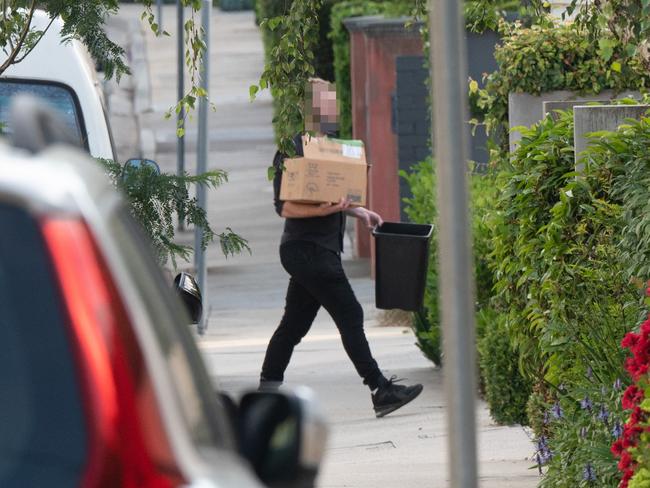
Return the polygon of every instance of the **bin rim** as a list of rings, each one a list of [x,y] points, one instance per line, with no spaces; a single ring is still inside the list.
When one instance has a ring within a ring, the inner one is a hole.
[[[421,235],[403,234],[391,232],[381,232],[377,230],[382,226],[377,226],[372,229],[372,235],[375,237],[379,235],[382,236],[388,236],[401,238],[422,239],[428,239],[431,237],[433,229],[433,224],[407,223],[409,222],[383,222],[383,224],[400,224],[427,227],[429,228],[426,235]]]

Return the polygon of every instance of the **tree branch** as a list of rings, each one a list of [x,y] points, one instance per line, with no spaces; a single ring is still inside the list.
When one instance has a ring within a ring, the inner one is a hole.
[[[13,63],[22,47],[29,32],[31,24],[36,7],[37,0],[33,0],[30,9],[29,13],[27,17],[26,22],[16,45],[7,59],[0,67],[0,75]]]

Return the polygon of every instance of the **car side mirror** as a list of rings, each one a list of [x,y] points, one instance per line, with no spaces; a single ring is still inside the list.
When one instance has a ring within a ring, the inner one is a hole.
[[[238,435],[240,452],[251,464],[259,478],[270,488],[313,488],[318,471],[325,449],[327,433],[325,420],[316,403],[313,393],[308,388],[300,388],[289,394],[282,392],[254,392],[244,395],[240,403],[238,415]]]
[[[199,323],[201,319],[203,306],[202,299],[202,293],[196,281],[193,276],[185,272],[181,272],[174,278],[174,288],[181,300],[184,304],[191,320],[193,325]]]

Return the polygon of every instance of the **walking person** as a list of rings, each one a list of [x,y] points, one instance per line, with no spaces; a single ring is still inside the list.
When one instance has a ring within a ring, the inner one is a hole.
[[[378,418],[396,410],[417,397],[423,389],[421,384],[409,386],[396,384],[396,380],[386,378],[373,357],[363,327],[363,311],[344,272],[341,261],[346,215],[360,219],[369,229],[383,222],[379,214],[362,207],[350,207],[350,202],[343,199],[337,203],[309,204],[279,200],[284,155],[277,152],[273,163],[275,167],[274,192],[276,213],[286,219],[280,247],[281,264],[290,275],[284,314],[268,345],[261,373],[260,389],[277,388],[282,382],[294,348],[308,332],[321,306],[331,315],[340,333],[345,351],[365,384],[369,387],[374,410]],[[311,79],[307,91],[305,128],[320,137],[333,134],[336,129],[337,112],[336,93],[328,82]],[[294,140],[297,156],[303,156],[302,138],[299,134]]]

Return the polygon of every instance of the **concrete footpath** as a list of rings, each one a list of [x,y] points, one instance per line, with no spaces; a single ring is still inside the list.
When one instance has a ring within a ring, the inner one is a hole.
[[[219,168],[229,171],[229,183],[208,194],[210,222],[217,231],[229,226],[249,240],[253,253],[225,259],[216,244],[208,252],[209,331],[197,340],[216,382],[226,391],[238,393],[256,385],[266,345],[282,314],[284,296],[288,278],[278,262],[277,247],[283,223],[271,206],[272,190],[265,173],[274,153],[271,100],[267,91],[251,104],[248,97],[248,86],[256,81],[263,67],[263,47],[251,12],[227,13],[213,11],[211,96],[217,110],[210,114],[210,169]],[[315,390],[330,424],[330,437],[318,487],[391,488],[441,487],[447,485],[445,416],[441,370],[434,368],[415,346],[412,332],[408,328],[380,325],[380,317],[374,309],[374,284],[370,278],[368,262],[350,257],[344,262],[353,287],[366,312],[366,329],[371,347],[384,373],[424,384],[424,393],[410,405],[380,420],[374,417],[370,397],[344,353],[337,331],[328,314],[320,313],[306,339],[296,350],[285,379],[289,385],[306,385]],[[156,159],[164,171],[176,170],[175,124],[162,116],[176,100],[175,6],[164,8],[163,27],[172,34],[172,38],[156,38],[138,23],[140,7],[123,5],[118,16],[110,21],[110,32],[123,42],[134,64],[134,75],[110,86],[113,127],[121,155],[136,152]],[[495,488],[532,488],[538,483],[537,470],[531,470],[533,447],[523,428],[495,426],[482,403],[476,408],[479,428],[481,486]],[[193,172],[196,149],[196,126],[192,120],[187,129],[187,170]],[[184,233],[180,239],[191,243],[191,233]]]

